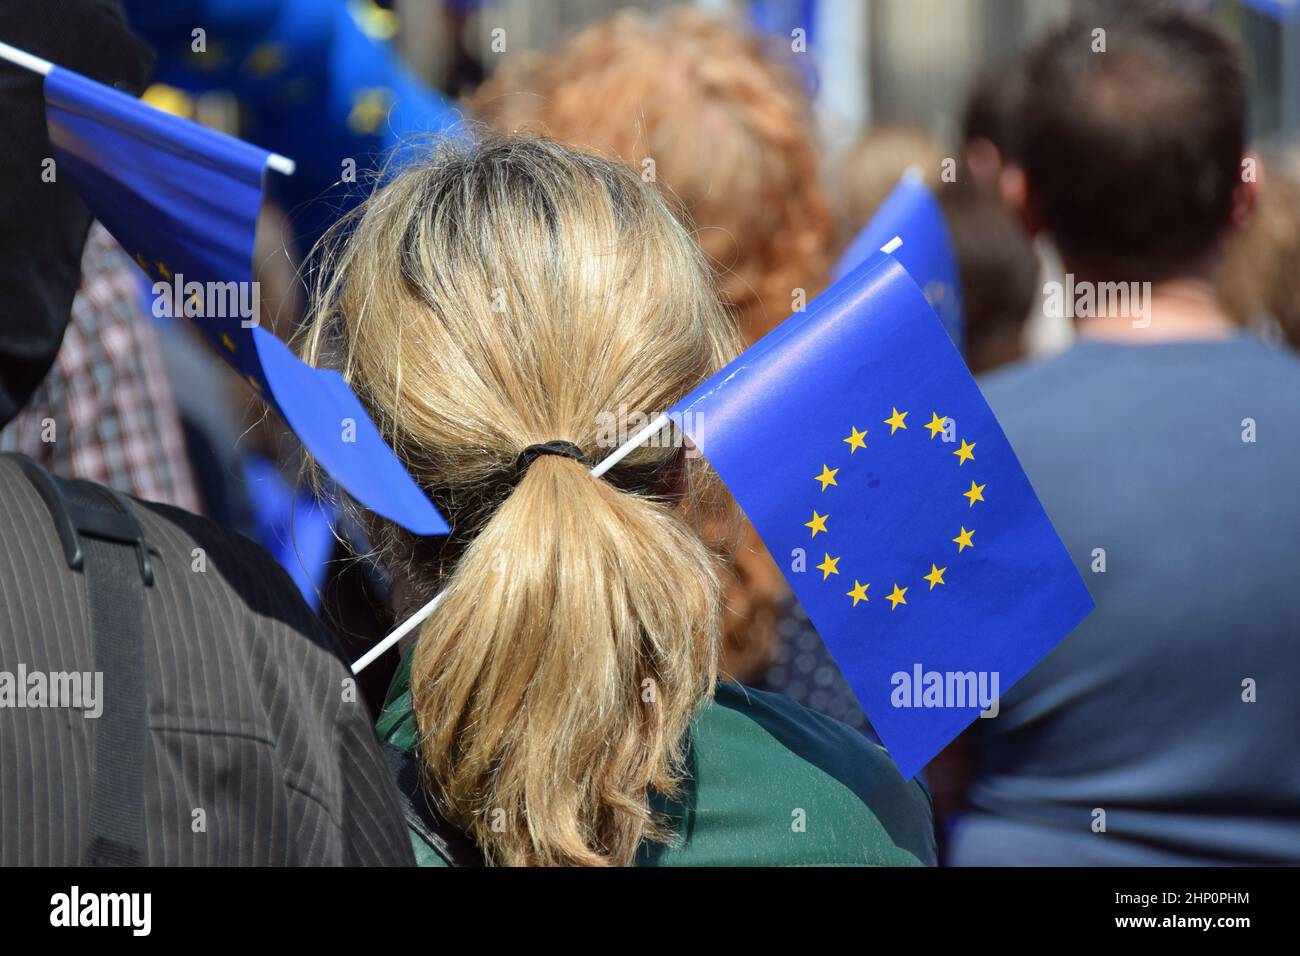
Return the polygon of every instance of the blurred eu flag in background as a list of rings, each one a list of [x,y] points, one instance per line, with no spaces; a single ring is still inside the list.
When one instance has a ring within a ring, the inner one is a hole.
[[[111,88],[55,66],[46,77],[47,122],[59,173],[69,177],[95,215],[156,284],[178,292],[172,308],[190,318],[217,351],[278,412],[308,450],[340,486],[368,508],[419,534],[445,533],[447,526],[431,502],[399,463],[340,374],[307,366],[270,332],[256,326],[256,288],[252,282],[252,251],[268,152],[186,120],[163,113]]]
[[[703,451],[761,535],[903,774],[911,778],[987,706],[1031,668],[1091,611],[1093,602],[965,364],[907,270],[889,255],[877,253],[688,396],[667,413]]]
[[[958,349],[964,348],[964,316],[960,276],[954,246],[940,205],[917,171],[908,170],[867,224],[850,244],[834,268],[833,279],[842,278],[872,256],[893,237],[901,237],[903,244],[896,257],[921,289]]]
[[[460,127],[462,117],[454,105],[422,81],[405,65],[388,39],[395,16],[367,0],[168,0],[126,0],[125,9],[133,29],[157,49],[156,81],[191,93],[224,90],[238,98],[247,136],[270,149],[294,156],[300,161],[297,175],[274,183],[275,197],[291,216],[304,253],[338,216],[360,201],[366,170],[376,167],[393,151],[424,134],[441,134]],[[349,184],[340,162],[347,157],[355,166],[356,179]],[[193,36],[196,26],[203,29],[202,43]]]

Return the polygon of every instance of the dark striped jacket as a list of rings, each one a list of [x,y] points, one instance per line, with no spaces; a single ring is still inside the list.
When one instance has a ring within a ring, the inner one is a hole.
[[[152,554],[155,584],[144,591],[144,650],[148,676],[148,741],[144,757],[147,862],[153,865],[290,865],[409,864],[413,859],[395,789],[362,699],[350,689],[350,674],[324,629],[281,568],[255,544],[194,515],[162,505],[133,502]],[[85,580],[67,565],[49,511],[17,464],[0,456],[0,865],[77,865],[89,825],[94,721],[77,708],[19,706],[35,700],[42,675],[93,672]],[[21,672],[28,686],[15,686]]]

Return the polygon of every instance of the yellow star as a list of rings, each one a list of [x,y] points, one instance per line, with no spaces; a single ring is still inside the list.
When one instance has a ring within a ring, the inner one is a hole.
[[[246,378],[246,381],[250,384],[253,389],[259,393],[262,391],[262,387],[259,381],[250,373]]]
[[[232,338],[226,333],[222,333],[221,338],[222,343],[229,351],[234,352],[237,350],[236,345]]]
[[[828,515],[821,515],[814,509],[812,520],[803,525],[812,529],[812,537],[815,538],[816,534],[820,532],[827,532],[826,523]]]
[[[930,590],[933,590],[936,584],[946,584],[942,576],[947,571],[946,567],[941,569],[932,563],[931,573],[923,577],[930,583]]]
[[[858,431],[855,426],[851,426],[851,435],[842,441],[850,444],[851,454],[855,452],[858,448],[866,448],[865,442],[866,430]]]
[[[889,419],[884,420],[884,423],[890,425],[891,430],[890,435],[894,434],[899,428],[906,429],[905,418],[908,412],[906,411],[900,413],[895,406]]]
[[[870,601],[866,592],[869,587],[869,583],[865,584],[860,583],[855,578],[854,587],[850,592],[846,592],[846,596],[852,597],[854,608],[861,601]]]
[[[179,89],[160,83],[154,83],[145,89],[140,98],[150,105],[166,112],[186,118],[192,118],[195,114],[194,102],[192,97]]]
[[[839,574],[837,564],[840,559],[839,557],[833,558],[826,553],[823,562],[815,567],[823,572],[823,578],[824,582],[828,578],[830,574]]]
[[[958,544],[960,554],[966,547],[973,547],[972,537],[974,533],[973,529],[969,531],[962,526],[960,534],[951,541]]]
[[[828,486],[837,486],[837,482],[835,481],[835,477],[839,469],[829,469],[824,463],[822,473],[813,479],[820,481],[822,486],[821,490],[825,491]]]
[[[157,263],[159,273],[164,280],[170,280],[172,277],[172,273],[162,260],[158,260]]]
[[[974,458],[973,451],[976,443],[969,443],[962,438],[961,447],[952,453],[959,457],[959,465]]]
[[[284,66],[283,48],[277,43],[266,43],[254,48],[248,55],[242,67],[260,77],[265,77],[281,70]]]
[[[986,485],[977,485],[972,479],[971,488],[962,494],[969,499],[969,505],[971,508],[976,501],[984,501],[983,494]]]
[[[900,604],[906,604],[905,595],[908,588],[901,588],[895,583],[892,593],[885,597],[891,602],[891,611],[895,609]]]
[[[147,274],[151,272],[149,265],[140,253],[138,251],[134,257],[135,261]]]
[[[932,418],[930,422],[924,426],[930,431],[930,438],[932,439],[937,435],[943,432],[946,426],[947,419],[939,417],[937,412],[932,412]]]
[[[359,89],[353,96],[352,107],[347,121],[350,131],[360,135],[372,135],[378,130],[381,124],[387,120],[393,97],[392,91],[385,87],[368,87]]]

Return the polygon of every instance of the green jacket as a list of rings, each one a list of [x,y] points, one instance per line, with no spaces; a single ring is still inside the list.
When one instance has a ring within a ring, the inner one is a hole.
[[[882,749],[843,724],[806,709],[781,696],[723,681],[692,721],[687,781],[677,801],[655,801],[672,823],[676,838],[671,845],[646,842],[637,856],[637,866],[803,865],[884,866],[934,865],[937,859],[930,795],[918,781],[905,781]],[[411,703],[408,654],[396,675],[377,728],[382,741],[410,752],[416,748],[417,730]],[[420,866],[447,866],[447,862],[413,829],[411,840]]]

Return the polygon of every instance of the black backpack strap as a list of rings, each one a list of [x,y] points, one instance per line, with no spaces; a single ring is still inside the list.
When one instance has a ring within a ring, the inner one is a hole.
[[[476,844],[465,834],[442,817],[431,804],[422,785],[418,762],[413,754],[389,743],[383,743],[383,751],[396,780],[406,821],[431,847],[453,867],[484,866],[486,861]]]
[[[14,456],[50,510],[70,568],[85,574],[95,670],[103,674],[103,709],[94,731],[90,829],[83,848],[83,864],[101,866],[133,866],[145,863],[144,757],[148,732],[148,679],[143,646],[143,588],[153,585],[153,571],[143,531],[126,497],[89,481],[55,478],[31,460]]]

